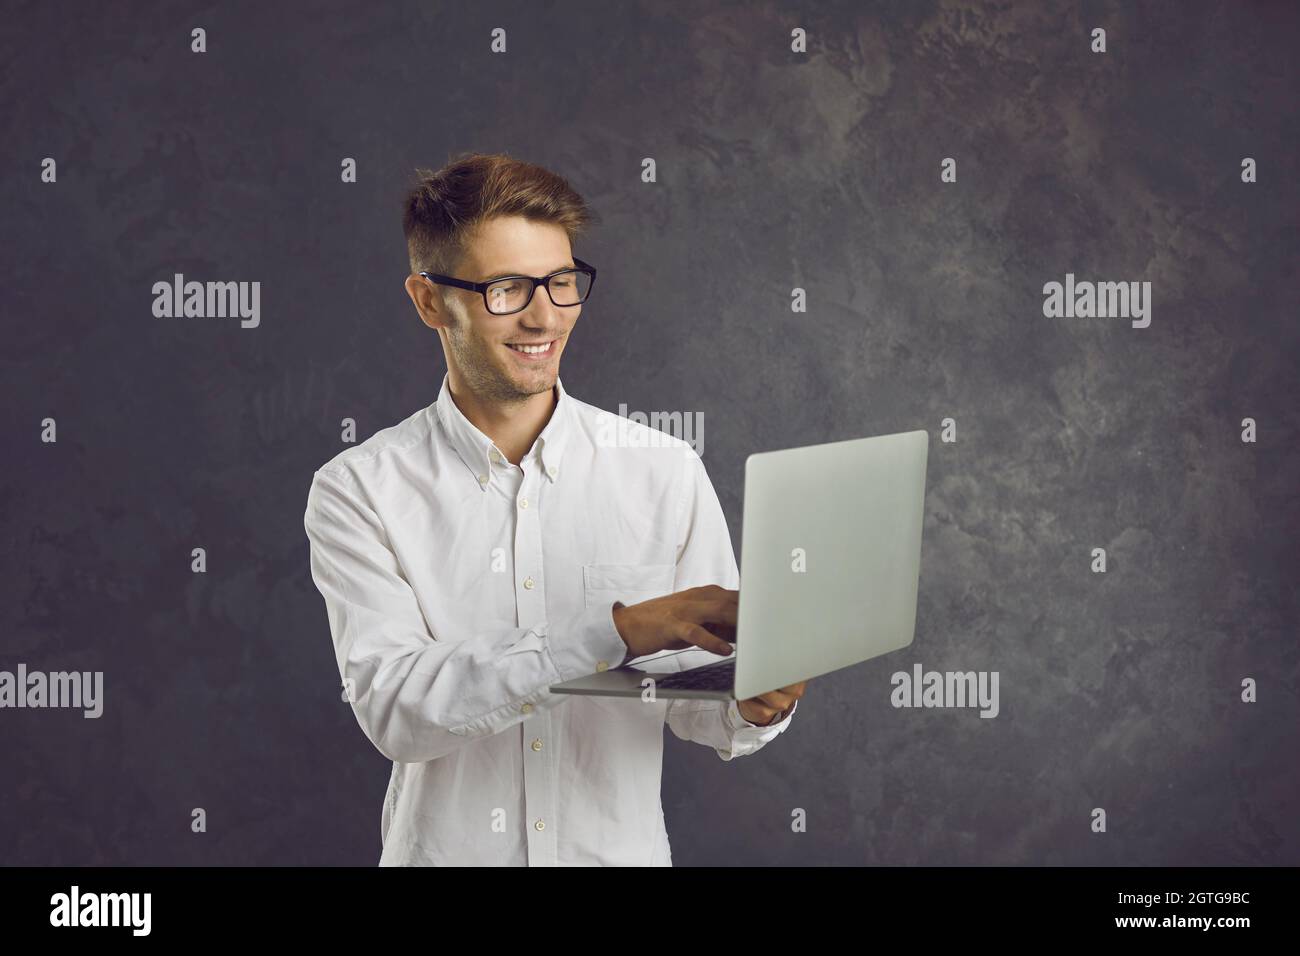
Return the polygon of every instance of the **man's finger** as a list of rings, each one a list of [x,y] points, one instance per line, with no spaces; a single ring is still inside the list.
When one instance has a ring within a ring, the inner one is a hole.
[[[782,691],[773,691],[758,696],[756,699],[766,706],[774,708],[775,712],[783,712],[791,706],[796,698],[793,696]]]
[[[758,698],[752,698],[739,702],[746,704],[750,709],[759,709],[761,720],[750,720],[751,723],[761,724],[769,722],[780,713],[784,712],[785,708],[775,708],[767,704]]]
[[[706,622],[701,625],[711,633],[727,641],[732,644],[736,642],[735,638],[736,630],[735,626]]]
[[[675,636],[684,641],[716,654],[724,656],[730,656],[734,649],[733,645],[711,633],[702,626],[683,621],[676,631]]]

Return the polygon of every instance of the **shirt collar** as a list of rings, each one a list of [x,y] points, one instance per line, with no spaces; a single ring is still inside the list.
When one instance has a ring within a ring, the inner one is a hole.
[[[494,469],[493,452],[499,456],[495,468],[505,467],[508,463],[505,456],[490,438],[469,421],[452,399],[449,389],[449,374],[445,373],[434,408],[444,433],[455,451],[473,474],[482,490],[487,490]],[[569,422],[573,400],[567,396],[558,374],[555,389],[557,401],[550,418],[524,460],[537,455],[541,462],[543,473],[553,484],[558,478],[563,450],[571,430]]]

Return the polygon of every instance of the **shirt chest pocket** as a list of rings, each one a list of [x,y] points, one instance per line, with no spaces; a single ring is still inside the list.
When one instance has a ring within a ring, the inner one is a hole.
[[[631,605],[672,593],[675,574],[675,564],[584,564],[583,571],[585,606],[592,607],[610,603],[617,600],[626,605]]]

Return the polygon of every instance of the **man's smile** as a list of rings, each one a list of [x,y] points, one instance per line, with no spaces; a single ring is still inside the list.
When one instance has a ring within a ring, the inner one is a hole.
[[[531,343],[524,342],[518,343],[505,343],[507,347],[523,361],[528,362],[537,362],[546,360],[556,354],[555,343],[559,340],[550,340],[541,342]]]

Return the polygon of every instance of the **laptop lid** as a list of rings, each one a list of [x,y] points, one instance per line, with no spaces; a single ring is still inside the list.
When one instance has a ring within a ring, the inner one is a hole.
[[[743,699],[864,661],[911,644],[914,635],[919,578],[928,432],[917,431],[752,454],[746,459],[734,696]]]

